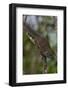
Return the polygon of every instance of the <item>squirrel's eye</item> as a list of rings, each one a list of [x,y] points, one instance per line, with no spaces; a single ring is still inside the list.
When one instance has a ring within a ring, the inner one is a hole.
[[[46,57],[48,55],[48,51],[45,51],[44,54]]]
[[[51,57],[51,54],[47,51],[45,51],[44,54],[46,57]]]

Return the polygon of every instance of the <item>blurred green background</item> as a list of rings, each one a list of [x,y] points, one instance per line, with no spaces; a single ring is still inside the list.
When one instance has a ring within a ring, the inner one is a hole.
[[[24,15],[23,17],[23,21],[26,16],[27,16],[27,20],[26,23],[28,23],[31,28],[34,28],[32,29],[38,32],[44,37],[46,38],[47,36],[48,40],[48,41],[50,45],[50,46],[55,53],[57,54],[57,17],[55,16],[42,16],[30,15]],[[23,68],[22,66],[23,70],[23,74],[44,74],[43,67],[44,69],[44,63],[41,55],[40,54],[40,53],[37,47],[32,41],[30,38],[31,38],[28,34],[27,32],[23,32],[23,66],[22,64]],[[50,58],[48,58],[47,61],[47,66],[48,70],[47,68],[47,73],[57,73],[57,57],[56,59]]]

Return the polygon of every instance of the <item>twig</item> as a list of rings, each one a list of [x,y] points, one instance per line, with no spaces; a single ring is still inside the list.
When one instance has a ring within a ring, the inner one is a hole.
[[[47,61],[46,57],[43,57],[43,74],[47,74],[48,68]]]

